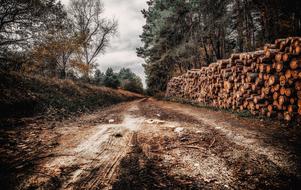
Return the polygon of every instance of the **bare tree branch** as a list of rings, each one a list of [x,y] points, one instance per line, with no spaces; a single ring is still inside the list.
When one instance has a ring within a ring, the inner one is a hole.
[[[93,65],[97,57],[102,52],[104,52],[105,48],[108,46],[110,37],[116,34],[117,30],[117,22],[114,20],[109,20],[103,17],[103,11],[104,11],[102,2],[98,0],[72,0],[69,11],[75,23],[75,27],[83,38],[84,38],[83,43],[83,59],[87,65]]]

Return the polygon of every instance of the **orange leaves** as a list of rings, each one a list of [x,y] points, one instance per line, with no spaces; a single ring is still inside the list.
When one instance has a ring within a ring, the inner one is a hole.
[[[70,66],[78,71],[83,74],[88,74],[90,72],[91,68],[91,66],[84,63],[80,60],[76,59],[71,59],[70,62]]]
[[[85,65],[81,60],[82,42],[82,38],[77,36],[70,36],[59,33],[54,36],[53,35],[47,36],[45,42],[43,42],[33,48],[31,53],[33,62],[27,65],[30,69],[26,69],[28,70],[38,72],[56,73],[57,74],[61,73],[65,73],[69,70],[75,71],[84,74],[89,73],[91,68]]]

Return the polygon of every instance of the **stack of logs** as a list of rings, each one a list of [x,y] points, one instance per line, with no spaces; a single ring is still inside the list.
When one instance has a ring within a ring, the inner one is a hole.
[[[245,53],[232,54],[230,59],[220,60],[198,70],[190,70],[182,76],[172,78],[167,87],[166,96],[179,98],[188,100],[205,105],[213,106],[221,108],[230,108],[239,111],[248,110],[255,115],[261,114],[270,117],[277,117],[289,121],[295,118],[301,119],[301,37],[289,37],[289,38],[276,40],[274,44],[266,44],[263,50]]]

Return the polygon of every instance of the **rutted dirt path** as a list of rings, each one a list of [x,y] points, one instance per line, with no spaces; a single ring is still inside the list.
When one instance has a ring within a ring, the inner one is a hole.
[[[90,114],[60,122],[30,123],[21,130],[8,128],[1,129],[0,138],[2,146],[0,150],[1,168],[1,185],[7,189],[296,189],[300,188],[301,172],[301,151],[300,130],[283,128],[279,123],[254,119],[242,118],[229,113],[213,111],[175,103],[159,101],[152,99],[145,99],[121,104]],[[17,136],[19,141],[13,141]]]
[[[40,163],[36,170],[37,175],[31,175],[20,185],[21,189],[29,189],[33,187],[38,187],[44,189],[49,188],[54,178],[60,181],[59,185],[55,189],[88,189],[109,188],[116,177],[117,171],[120,161],[131,149],[131,140],[135,131],[138,131],[144,120],[144,118],[135,116],[131,114],[134,111],[138,110],[137,102],[130,104],[124,106],[127,108],[120,113],[121,123],[115,122],[115,119],[108,119],[109,124],[102,124],[91,126],[84,131],[75,130],[69,125],[55,128],[55,133],[60,134],[59,145],[52,152],[55,156]]]

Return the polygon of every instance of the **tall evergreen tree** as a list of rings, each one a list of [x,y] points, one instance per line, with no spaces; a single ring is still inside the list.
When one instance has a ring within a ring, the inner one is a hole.
[[[115,73],[114,72],[112,68],[108,68],[106,71],[104,79],[104,85],[108,87],[114,88],[118,88],[120,86],[120,82],[118,78],[118,75]]]
[[[222,59],[227,57],[234,52],[251,51],[264,44],[272,42],[277,38],[283,38],[289,36],[301,35],[301,24],[300,1],[268,0],[259,1],[259,0],[185,0],[148,0],[148,10],[142,10],[142,13],[146,20],[146,24],[143,27],[143,32],[140,36],[144,46],[137,48],[137,55],[144,58],[146,63],[144,66],[147,77],[147,84],[149,89],[154,93],[165,90],[167,83],[171,77],[186,72],[186,70],[206,66],[218,59]]]

